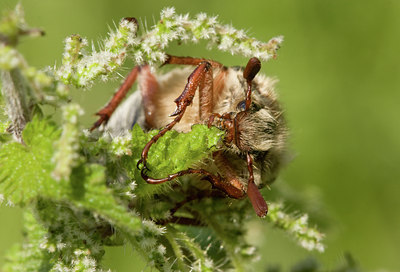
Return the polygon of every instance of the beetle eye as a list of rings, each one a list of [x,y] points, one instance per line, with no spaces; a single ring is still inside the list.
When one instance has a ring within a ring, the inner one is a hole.
[[[245,111],[246,107],[246,100],[244,100],[240,101],[237,105],[237,110],[241,111]]]

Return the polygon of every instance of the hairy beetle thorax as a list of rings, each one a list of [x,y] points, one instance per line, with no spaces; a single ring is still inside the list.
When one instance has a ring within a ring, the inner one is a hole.
[[[277,102],[274,87],[275,80],[259,74],[254,80],[252,84],[252,102],[248,111],[244,111],[244,105],[247,85],[244,79],[242,70],[237,68],[231,68],[226,72],[225,81],[225,85],[220,95],[220,99],[216,105],[214,111],[223,115],[214,124],[227,131],[227,142],[230,146],[235,145],[239,152],[266,151],[277,145],[283,144],[285,131],[285,123],[282,116],[280,107]]]

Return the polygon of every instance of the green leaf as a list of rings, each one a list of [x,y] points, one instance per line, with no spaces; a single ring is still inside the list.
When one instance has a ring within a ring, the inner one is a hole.
[[[147,174],[151,174],[154,178],[161,178],[173,173],[187,169],[195,163],[206,157],[216,150],[216,146],[224,134],[224,132],[214,127],[210,128],[204,125],[194,125],[189,133],[179,133],[176,131],[169,131],[155,143],[149,151],[147,167],[152,170]]]
[[[218,259],[213,259],[214,263],[223,262],[224,263],[224,269],[234,268],[234,271],[245,271],[255,256],[255,249],[247,244],[244,238],[246,231],[246,222],[249,218],[249,213],[252,217],[253,214],[248,201],[244,200],[236,200],[224,198],[220,199],[207,199],[189,207],[199,215],[201,221],[205,223],[214,234],[216,240],[215,242],[221,245],[218,253],[214,252],[210,254],[213,258],[218,257]]]
[[[131,212],[128,212],[127,208],[117,203],[113,195],[112,190],[106,187],[104,172],[104,167],[96,164],[92,164],[90,165],[83,165],[73,170],[71,177],[70,195],[72,196],[71,202],[77,207],[80,207],[89,210],[95,214],[100,216],[116,227],[131,235],[135,235],[140,230],[142,225],[141,220],[138,216]]]
[[[12,142],[2,145],[0,152],[0,193],[9,201],[16,204],[23,204],[39,195],[56,197],[59,193],[59,184],[51,178],[50,174],[53,168],[53,164],[51,160],[53,153],[53,142],[60,136],[60,130],[52,123],[46,120],[40,120],[35,117],[32,122],[28,123],[23,132],[23,138],[25,145],[16,142]]]
[[[190,254],[194,259],[191,265],[191,271],[214,271],[214,265],[211,259],[207,256],[207,252],[200,247],[194,240],[194,239],[189,237],[182,231],[176,229],[171,226],[167,226],[168,233],[170,238],[167,238],[176,253],[176,247],[177,249],[180,245],[190,252]],[[177,259],[179,256],[176,254]],[[178,250],[178,254],[179,252],[182,250]]]
[[[151,174],[162,177],[169,174],[184,170],[213,152],[224,134],[224,132],[214,127],[209,128],[204,125],[194,125],[189,133],[180,133],[174,130],[169,131],[156,142],[150,149],[148,156],[147,165],[151,170]],[[139,126],[135,125],[132,131],[133,157],[137,162],[144,147],[158,131],[152,131],[146,135]]]
[[[32,203],[35,209],[26,209],[24,214],[26,235],[22,245],[9,253],[8,261],[5,266],[5,271],[102,271],[100,264],[101,259],[104,254],[101,229],[99,227],[101,220],[89,214],[76,209],[73,209],[64,203],[61,204],[47,199],[38,199]]]
[[[185,264],[184,259],[185,261],[185,256],[181,248],[173,234],[174,234],[170,227],[167,228],[168,231],[164,234],[169,243],[173,253],[174,254],[173,258],[176,259],[175,265],[179,271],[189,271],[189,267]]]
[[[8,252],[5,259],[5,265],[2,267],[3,271],[9,272],[18,271],[49,271],[52,265],[50,264],[51,254],[47,250],[43,250],[40,245],[43,241],[48,231],[43,226],[36,221],[31,210],[24,210],[24,228],[26,233],[26,237],[22,244],[14,245]]]
[[[146,173],[153,178],[163,178],[170,174],[187,169],[210,155],[216,150],[219,143],[223,139],[224,132],[214,127],[210,128],[204,125],[194,125],[189,133],[180,133],[173,130],[168,132],[157,141],[150,149],[148,156],[147,167],[151,170]],[[132,130],[131,135],[131,142],[129,146],[124,148],[129,148],[131,155],[125,155],[120,158],[108,159],[108,172],[116,175],[115,169],[126,169],[128,176],[137,183],[137,187],[134,192],[137,197],[145,196],[149,197],[156,193],[164,192],[170,188],[171,183],[167,182],[159,185],[147,184],[142,178],[140,172],[136,165],[140,158],[144,147],[159,130],[154,130],[147,133],[143,132],[139,125],[135,125]],[[89,148],[93,154],[101,153],[101,149],[108,147],[104,143],[100,142],[94,144]],[[107,152],[112,153],[109,149]]]

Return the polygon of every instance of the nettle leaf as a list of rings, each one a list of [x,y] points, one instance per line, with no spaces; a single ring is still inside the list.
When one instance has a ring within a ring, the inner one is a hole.
[[[67,205],[61,205],[51,200],[39,199],[33,202],[35,209],[25,209],[24,216],[24,226],[26,235],[21,246],[15,248],[8,254],[5,266],[3,271],[103,271],[100,264],[104,251],[102,243],[101,223],[100,219],[93,216],[93,215],[72,209]],[[82,220],[83,215],[86,217]]]
[[[26,235],[22,244],[15,244],[8,252],[5,258],[5,265],[2,267],[3,271],[50,271],[51,267],[50,261],[52,256],[51,253],[41,247],[41,243],[46,241],[47,230],[34,219],[34,215],[30,209],[25,209],[23,214],[24,216],[24,228]]]
[[[211,152],[217,150],[216,146],[224,134],[224,132],[214,127],[209,128],[205,125],[194,125],[189,133],[182,133],[172,130],[168,132],[155,143],[150,149],[148,156],[147,167],[151,170],[147,173],[156,178],[161,178],[173,173],[187,169],[195,163],[208,156]]]
[[[204,250],[195,242],[193,238],[191,238],[181,231],[171,226],[167,227],[168,232],[166,236],[171,245],[171,246],[174,251],[176,256],[178,257],[179,253],[184,250],[190,253],[190,257],[193,259],[191,264],[190,271],[215,271],[215,266],[211,258],[207,254],[208,249]],[[182,256],[181,260],[176,260],[182,262],[186,260]],[[188,256],[187,252],[184,256]],[[191,259],[187,258],[186,261]]]
[[[214,127],[209,128],[205,125],[194,125],[189,133],[182,133],[172,130],[168,132],[163,136],[151,147],[148,155],[147,166],[149,170],[145,173],[154,178],[162,178],[174,173],[187,169],[213,153],[217,148],[218,143],[223,140],[224,132]],[[132,132],[132,144],[131,148],[132,156],[124,156],[122,159],[123,165],[128,169],[130,177],[134,179],[139,184],[134,193],[139,196],[146,195],[150,195],[165,190],[170,187],[169,183],[154,185],[147,184],[142,178],[139,170],[136,165],[140,158],[144,147],[158,131],[154,130],[148,133],[144,133],[140,126],[134,125]]]
[[[5,199],[10,202],[16,204],[23,204],[40,194],[46,196],[56,196],[59,192],[58,188],[59,184],[52,179],[50,174],[53,168],[53,164],[51,160],[53,153],[53,142],[60,137],[60,130],[52,123],[46,120],[40,120],[34,117],[33,121],[27,124],[23,132],[23,138],[25,145],[15,142],[8,143],[3,145],[0,151],[0,194],[3,194]]]
[[[141,227],[141,221],[134,213],[128,212],[126,208],[118,204],[113,195],[112,190],[106,187],[104,172],[105,168],[102,166],[94,164],[87,165],[82,165],[74,169],[71,176],[71,181],[70,192],[72,197],[71,201],[75,206],[89,210],[97,215],[99,215],[114,226],[131,235],[134,235]]]

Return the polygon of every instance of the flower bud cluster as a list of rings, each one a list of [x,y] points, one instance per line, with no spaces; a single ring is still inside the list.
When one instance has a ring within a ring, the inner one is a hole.
[[[79,144],[79,137],[80,131],[78,123],[78,116],[83,115],[83,111],[78,104],[67,104],[62,108],[63,112],[63,119],[62,132],[61,136],[59,140],[56,144],[56,151],[53,158],[53,162],[55,162],[56,166],[52,173],[53,178],[57,180],[63,179],[68,180],[71,173],[72,167],[76,166],[80,161],[80,156],[78,152],[80,147]]]
[[[324,252],[324,246],[322,242],[324,235],[316,229],[309,226],[308,221],[308,215],[304,214],[300,216],[295,216],[288,214],[283,211],[283,205],[279,203],[273,203],[269,205],[268,219],[278,227],[286,231],[295,237],[299,245],[306,249],[310,251],[315,250],[319,252]]]
[[[108,38],[104,43],[104,48],[97,52],[92,44],[92,54],[86,54],[84,49],[88,44],[87,40],[77,35],[72,35],[65,40],[65,51],[63,55],[63,60],[62,65],[57,72],[57,75],[60,80],[66,84],[72,84],[78,87],[88,87],[92,84],[94,80],[101,76],[105,79],[114,71],[121,66],[126,57],[127,48],[131,46],[137,42],[136,35],[137,29],[137,25],[136,21],[128,19],[122,19],[117,30],[111,33]]]
[[[222,51],[228,52],[234,55],[242,55],[246,57],[257,57],[264,61],[266,61],[275,56],[283,37],[276,37],[265,43],[257,40],[246,35],[245,31],[236,29],[232,26],[220,24],[215,16],[211,16],[201,13],[190,19],[189,14],[177,15],[174,8],[167,8],[162,10],[160,20],[149,30],[143,31],[142,35],[137,36],[138,25],[136,20],[132,18],[122,19],[117,30],[111,33],[105,42],[102,50],[98,51],[92,45],[92,54],[87,54],[84,49],[88,44],[87,40],[77,35],[72,35],[66,39],[62,65],[57,72],[58,77],[66,84],[72,84],[78,87],[90,87],[94,80],[100,77],[105,80],[118,68],[122,65],[127,56],[131,56],[136,64],[140,65],[145,63],[154,66],[162,64],[167,58],[165,50],[172,41],[197,43],[201,40],[208,40],[210,49],[215,47]]]

